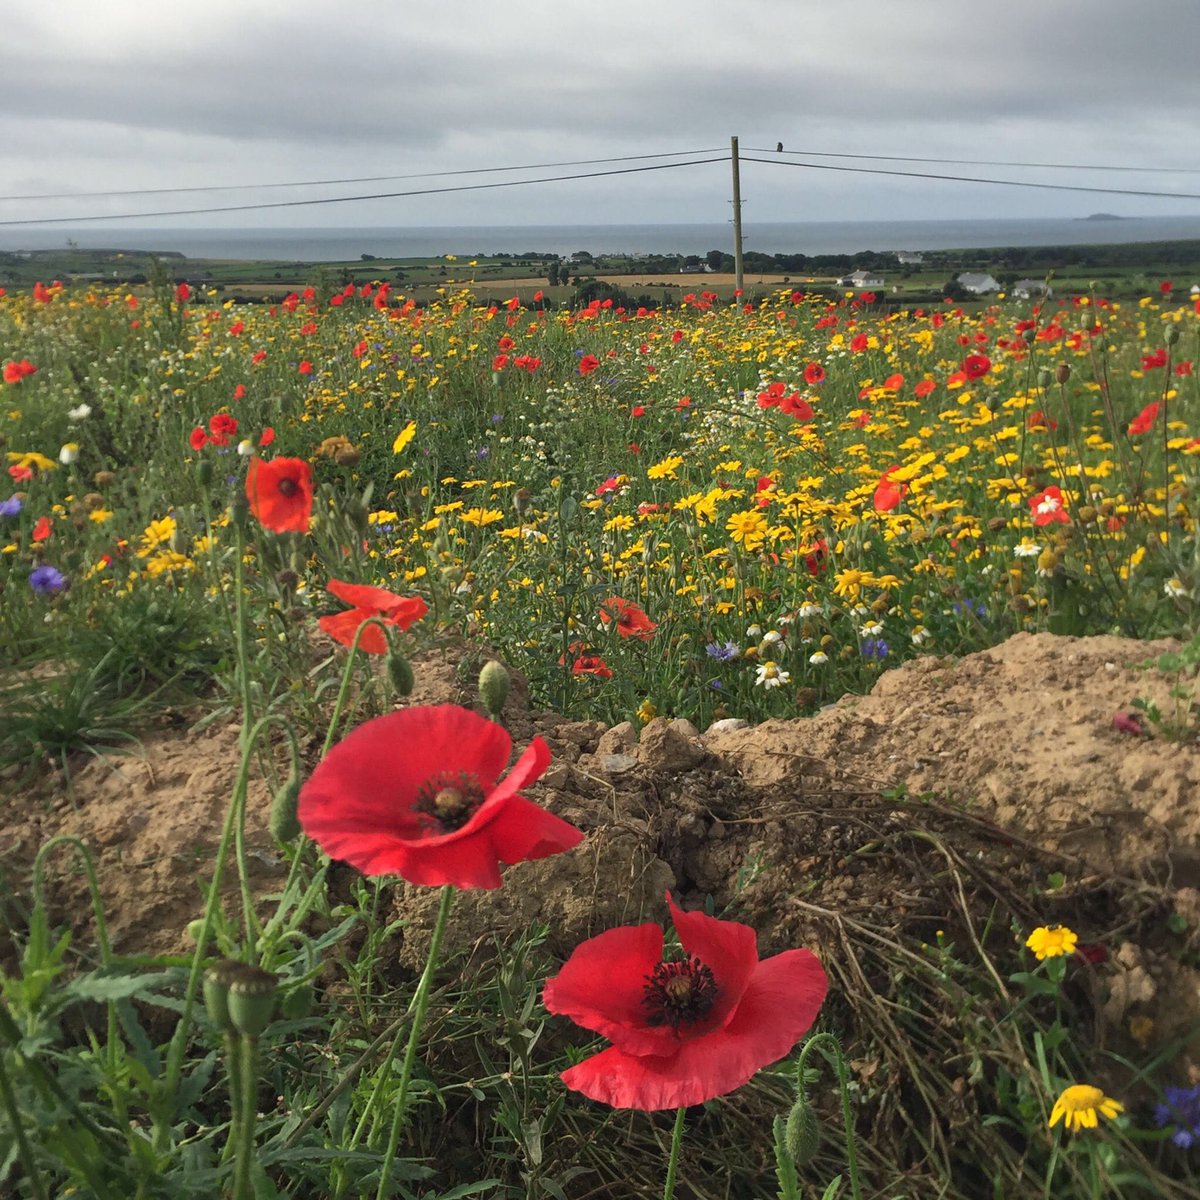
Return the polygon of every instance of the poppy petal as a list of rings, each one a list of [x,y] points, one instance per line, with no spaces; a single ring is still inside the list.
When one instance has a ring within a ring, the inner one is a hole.
[[[688,955],[695,957],[712,970],[717,986],[716,998],[704,1024],[715,1027],[726,1024],[736,1009],[758,965],[757,936],[753,928],[736,922],[720,920],[701,911],[686,912],[678,908],[668,893],[667,900],[681,944]]]
[[[662,960],[663,930],[657,923],[612,928],[578,945],[557,975],[546,982],[542,999],[548,1011],[571,1018],[577,1025],[603,1035],[632,1055],[662,1054],[671,1052],[679,1042],[670,1026],[652,1027],[646,1023],[645,980]]]
[[[354,607],[373,610],[385,615],[405,603],[405,598],[382,588],[366,585],[353,584],[330,578],[326,584],[326,591]]]
[[[339,613],[318,618],[318,624],[322,631],[341,644],[349,646],[353,644],[355,636],[360,626],[367,620],[382,615],[376,611],[362,608],[354,608]],[[383,630],[377,625],[372,625],[364,631],[358,643],[359,648],[365,652],[373,654],[386,654],[389,648],[387,638]]]
[[[487,839],[491,844],[494,859],[506,864],[541,859],[573,848],[583,840],[582,832],[565,821],[523,797],[515,795],[496,807],[499,813],[486,826]],[[489,808],[493,801],[489,797]]]

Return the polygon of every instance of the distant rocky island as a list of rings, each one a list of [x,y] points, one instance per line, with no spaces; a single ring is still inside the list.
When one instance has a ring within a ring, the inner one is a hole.
[[[1104,212],[1094,213],[1082,218],[1076,218],[1076,220],[1093,222],[1096,221],[1113,221],[1126,220],[1128,218],[1115,214]]]

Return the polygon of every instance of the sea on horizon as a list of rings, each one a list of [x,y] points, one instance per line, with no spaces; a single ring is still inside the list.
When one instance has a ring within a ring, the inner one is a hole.
[[[123,225],[0,228],[0,253],[65,248],[154,251],[203,258],[321,262],[356,261],[364,255],[385,258],[553,253],[566,257],[575,252],[646,254],[704,254],[715,248],[732,252],[731,224],[512,226],[258,228],[200,229],[138,227]],[[923,250],[1016,246],[1136,243],[1200,238],[1199,216],[1017,219],[957,219],[916,221],[743,223],[743,249],[765,253],[852,254],[861,251]]]

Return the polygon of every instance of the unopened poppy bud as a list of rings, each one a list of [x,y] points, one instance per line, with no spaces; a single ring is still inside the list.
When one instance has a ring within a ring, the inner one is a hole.
[[[185,925],[185,934],[189,940],[194,944],[198,944],[201,934],[203,930],[204,922],[202,918],[196,918]]]
[[[1047,368],[1039,368],[1037,379],[1037,384],[1040,389],[1044,390],[1048,388],[1053,381],[1053,373]]]
[[[1022,339],[1028,344],[1032,343],[1036,338],[1037,330],[1034,328],[1029,328],[1022,331]]]
[[[1064,385],[1069,381],[1071,374],[1071,368],[1069,364],[1065,363],[1061,363],[1056,366],[1054,377],[1057,384]]]
[[[394,651],[388,655],[387,666],[390,679],[397,694],[401,696],[407,696],[412,692],[415,682],[412,666],[403,654]]]
[[[997,412],[1001,405],[1000,397],[995,394],[989,394],[985,399],[984,403],[989,412],[993,413]]]
[[[478,681],[479,694],[490,716],[494,719],[498,719],[503,709],[510,690],[511,678],[509,672],[501,662],[493,660],[486,663],[481,670]]]
[[[234,980],[244,970],[244,965],[234,960],[226,959],[219,961],[206,970],[203,980],[203,993],[206,1010],[211,1021],[222,1031],[228,1033],[236,1032],[229,1010],[229,1001],[230,989]]]
[[[798,1167],[804,1166],[812,1160],[818,1148],[820,1139],[820,1131],[815,1112],[805,1095],[801,1094],[797,1099],[791,1110],[787,1119],[784,1140],[784,1146],[794,1165]]]
[[[280,999],[280,1011],[282,1016],[290,1020],[299,1020],[308,1017],[312,1012],[314,1004],[314,992],[311,984],[304,983],[295,986],[287,990]]]
[[[240,490],[233,498],[229,506],[228,514],[231,522],[237,527],[245,530],[248,526],[250,512],[248,500]]]
[[[214,470],[212,462],[208,459],[202,459],[197,466],[197,476],[201,485],[206,487],[212,482]]]
[[[1169,347],[1176,345],[1180,338],[1180,333],[1178,328],[1174,323],[1167,326],[1164,332],[1164,343]]]
[[[185,554],[189,546],[190,539],[186,533],[177,525],[172,531],[168,541],[169,548],[173,553],[182,555]]]
[[[343,512],[350,523],[358,533],[366,533],[369,525],[369,515],[365,505],[355,499],[346,503]]]
[[[269,827],[272,834],[278,842],[286,844],[298,837],[302,831],[297,815],[301,783],[299,777],[293,773],[277,791],[272,802],[269,819]]]
[[[228,1014],[234,1028],[245,1037],[256,1038],[268,1027],[274,1012],[278,988],[278,978],[275,974],[254,966],[243,964],[228,986]]]

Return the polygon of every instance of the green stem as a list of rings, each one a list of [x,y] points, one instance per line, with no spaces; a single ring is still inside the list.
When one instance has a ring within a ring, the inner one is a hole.
[[[677,1109],[674,1123],[663,1196],[663,1200],[673,1200],[675,1189],[683,1130],[686,1114],[686,1107],[682,1106]]]
[[[257,1039],[246,1036],[241,1039],[240,1068],[242,1073],[234,1086],[241,1091],[239,1102],[241,1113],[240,1127],[236,1132],[237,1140],[233,1195],[235,1200],[253,1200],[254,1194],[251,1178],[255,1147],[257,1076]]]
[[[225,1034],[226,1070],[229,1092],[230,1113],[229,1130],[222,1157],[226,1162],[238,1152],[242,1113],[241,1043],[239,1036],[231,1030]]]
[[[204,957],[220,897],[220,886],[239,814],[243,812],[253,746],[263,730],[273,723],[283,722],[283,717],[277,714],[261,718],[251,730],[242,749],[242,759],[215,860],[213,875],[183,999],[183,1011],[169,1047],[162,1093],[168,1097],[176,1096],[194,1006],[204,965]],[[156,1141],[157,1148],[165,1149],[166,1128],[161,1126]]]
[[[320,757],[321,760],[327,755],[334,741],[349,687],[360,639],[365,629],[372,625],[379,627],[387,635],[389,627],[382,618],[372,617],[362,622],[356,631],[346,661],[339,690]]]
[[[243,708],[241,740],[246,745],[252,717],[252,704],[247,643],[244,589],[244,538],[241,523],[235,519],[235,552],[234,575],[235,626],[237,665]]]
[[[819,1049],[828,1062],[833,1066],[838,1079],[846,1141],[846,1156],[847,1168],[853,1200],[862,1200],[862,1192],[858,1169],[853,1113],[851,1108],[846,1067],[839,1041],[830,1033],[819,1033],[809,1038],[802,1050],[797,1065],[797,1078],[803,1083],[806,1060],[813,1049]]]
[[[1043,1189],[1043,1200],[1050,1200],[1052,1193],[1052,1187],[1061,1145],[1060,1141],[1056,1138],[1049,1161]]]
[[[439,908],[431,939],[427,961],[414,997],[412,1025],[394,1105],[394,1114],[375,1200],[387,1200],[392,1168],[406,1114],[407,1096],[421,1031],[428,1006],[428,1001],[442,940],[455,895],[454,885],[443,885]]]

